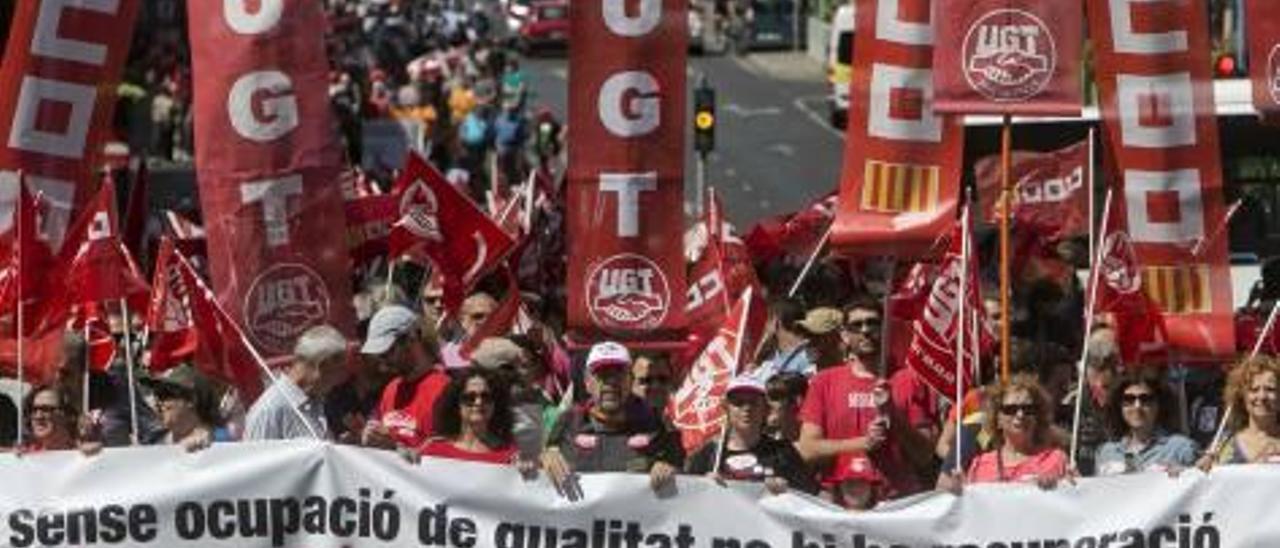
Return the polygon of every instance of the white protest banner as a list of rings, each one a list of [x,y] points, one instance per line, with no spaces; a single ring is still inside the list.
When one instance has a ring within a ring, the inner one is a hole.
[[[1273,494],[1280,483],[1280,467],[1261,465],[1220,467],[1207,476],[1193,469],[1174,479],[1160,473],[1081,481],[1046,492],[1032,485],[970,485],[961,496],[933,494],[900,501],[870,512],[851,514],[800,495],[765,496],[757,485],[720,486],[704,478],[679,477],[674,491],[656,496],[644,475],[606,474],[581,476],[581,500],[560,499],[544,478],[525,482],[512,467],[429,459],[411,466],[392,453],[313,442],[224,444],[192,455],[171,447],[109,449],[93,458],[74,452],[0,456],[0,545],[22,548],[32,546],[223,547],[286,546],[424,546],[466,548],[1198,548],[1280,546]]]

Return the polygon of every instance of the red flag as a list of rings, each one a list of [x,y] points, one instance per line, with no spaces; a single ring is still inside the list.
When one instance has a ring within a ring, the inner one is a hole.
[[[683,192],[685,143],[687,12],[689,4],[684,0],[657,0],[634,3],[634,9],[616,10],[611,2],[575,2],[570,12],[571,42],[590,45],[570,49],[569,70],[574,75],[569,84],[568,141],[569,157],[566,212],[568,248],[568,328],[589,339],[595,333],[623,339],[673,339],[683,336],[686,274],[680,237],[684,226]]]
[[[150,290],[133,258],[120,240],[114,204],[115,194],[114,185],[109,178],[100,188],[98,194],[81,215],[66,238],[60,258],[67,261],[65,277],[62,281],[69,292],[70,304],[79,305],[124,299],[136,299],[133,305],[139,310],[146,306],[143,302]]]
[[[963,136],[961,117],[939,115],[934,108],[933,70],[934,28],[932,17],[934,0],[913,0],[891,3],[878,0],[857,0],[855,41],[849,111],[838,211],[831,235],[833,247],[843,253],[864,256],[892,256],[901,259],[921,256],[954,222],[959,195]]]
[[[130,181],[128,201],[126,206],[124,224],[122,230],[122,239],[126,246],[135,257],[140,255],[146,247],[144,242],[149,214],[149,170],[145,159],[139,158],[137,162],[137,167]]]
[[[930,290],[912,324],[912,338],[905,357],[905,363],[929,386],[942,397],[953,400],[957,391],[956,382],[961,382],[961,393],[966,392],[973,382],[973,373],[977,368],[978,354],[974,353],[974,348],[989,347],[993,339],[986,329],[978,280],[979,265],[972,244],[963,243],[969,236],[962,222],[958,222],[952,234],[950,245]],[[957,356],[957,338],[962,333],[966,340],[962,354]],[[981,340],[975,342],[969,339],[975,331],[981,333]],[[961,299],[964,299],[964,314],[961,316]],[[962,378],[957,379],[958,368],[962,373]]]
[[[1250,77],[1252,84],[1252,95],[1254,108],[1266,119],[1274,121],[1280,114],[1280,3],[1266,0],[1248,0],[1243,7],[1245,12],[1243,20],[1247,22],[1246,32]]]
[[[26,183],[18,184],[18,198],[15,210],[15,220],[5,236],[7,248],[2,258],[5,262],[0,274],[0,315],[14,314],[20,293],[25,306],[24,329],[29,335],[35,327],[43,323],[40,313],[48,298],[43,292],[48,286],[45,282],[56,265],[53,254],[46,241],[41,238],[43,205],[39,199],[28,192]]]
[[[109,369],[115,357],[117,350],[117,346],[111,332],[108,320],[102,307],[95,305],[86,305],[81,313],[83,317],[80,321],[78,326],[73,324],[72,329],[75,329],[85,335],[88,364],[93,371],[105,372]]]
[[[763,220],[754,225],[743,239],[752,257],[758,261],[767,261],[782,255],[791,255],[804,258],[808,256],[819,242],[834,220],[838,197],[838,191],[833,191],[816,200],[804,209]]]
[[[366,267],[378,258],[388,256],[388,240],[391,228],[399,217],[399,196],[391,194],[362,196],[346,200],[344,206],[348,236],[348,247],[350,255],[357,269]]]
[[[297,338],[309,327],[328,323],[349,336],[354,333],[355,321],[341,186],[336,184],[343,169],[342,150],[335,131],[327,90],[329,68],[324,49],[325,18],[320,2],[275,0],[268,2],[193,2],[187,5],[194,92],[193,102],[198,188],[208,237],[209,271],[221,305],[242,328],[252,344],[267,358],[289,355]]]
[[[1170,347],[1187,358],[1234,358],[1233,310],[1226,238],[1206,239],[1212,228],[1222,224],[1226,209],[1223,201],[1222,172],[1209,54],[1212,49],[1205,0],[1150,2],[1134,0],[1089,0],[1090,31],[1096,49],[1097,75],[1105,133],[1117,165],[1115,231],[1127,235],[1135,256],[1141,288],[1160,311]]]
[[[35,385],[47,384],[55,381],[58,369],[63,363],[62,354],[64,331],[64,326],[46,326],[29,336],[24,337],[22,357],[24,380]],[[0,337],[0,374],[11,377],[16,375],[18,359],[17,347],[18,343],[16,337]]]
[[[172,260],[176,261],[179,276],[186,292],[191,322],[197,332],[198,343],[194,359],[196,367],[209,376],[236,387],[242,400],[249,402],[254,401],[262,391],[262,364],[260,358],[249,344],[245,334],[232,319],[218,304],[213,293],[181,254],[175,251]]]
[[[182,273],[174,240],[164,236],[158,250],[153,277],[151,298],[146,315],[146,325],[150,336],[149,369],[154,372],[160,372],[177,365],[194,355],[198,347],[199,335],[192,320],[189,302],[191,296]]]
[[[456,310],[469,290],[479,279],[502,261],[515,245],[513,239],[489,217],[445,180],[441,174],[415,153],[410,155],[397,183],[404,191],[400,196],[400,218],[392,228],[389,241],[390,256],[398,257],[410,251],[419,250],[429,257],[443,277],[444,305],[450,311]]]
[[[1087,210],[1088,206],[1087,184],[1091,179],[1087,141],[1081,142],[1053,152],[1013,151],[1011,160],[1010,177],[1014,187],[1011,204],[1017,228],[1033,231],[1040,240],[1051,242],[1085,234],[1088,230]],[[991,155],[978,160],[974,167],[978,189],[983,221],[994,223],[999,221],[999,199],[1002,185],[1000,155]]]
[[[1084,36],[1082,6],[1077,0],[939,0],[936,10],[938,33],[933,62],[937,87],[935,101],[938,112],[1079,116],[1082,102],[1082,87],[1079,80],[1082,43]]]
[[[521,294],[516,277],[511,267],[503,268],[507,288],[496,310],[486,318],[484,322],[479,325],[474,335],[462,343],[459,354],[464,358],[469,358],[471,353],[485,338],[494,337],[500,337],[511,332],[516,325],[522,306]]]
[[[767,311],[761,306],[753,304],[752,291],[748,290],[735,303],[715,337],[708,342],[688,373],[684,382],[671,399],[668,411],[674,424],[681,432],[683,445],[687,451],[692,451],[719,434],[724,413],[721,403],[728,384],[759,341],[767,320]]]
[[[74,210],[82,206],[96,186],[92,174],[103,164],[103,145],[111,134],[117,88],[130,46],[141,0],[117,0],[102,2],[80,2],[40,0],[6,0],[6,5],[14,7],[0,71],[0,147],[0,173],[22,170],[49,206],[44,228],[54,246],[59,245]],[[0,216],[10,211],[5,203]]]
[[[1143,288],[1143,277],[1128,234],[1120,230],[1112,231],[1103,238],[1101,260],[1098,265],[1098,286],[1096,293],[1095,315],[1109,316],[1114,326],[1118,345],[1124,362],[1133,364],[1164,359],[1166,355],[1166,344],[1167,336],[1161,313]]]

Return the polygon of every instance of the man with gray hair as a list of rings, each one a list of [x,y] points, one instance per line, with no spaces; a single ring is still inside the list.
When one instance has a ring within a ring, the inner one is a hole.
[[[291,364],[276,376],[271,387],[263,393],[247,413],[244,440],[277,440],[303,438],[330,439],[329,430],[325,419],[324,400],[329,391],[341,381],[345,371],[347,352],[347,341],[338,330],[331,326],[322,324],[307,329],[295,343]]]

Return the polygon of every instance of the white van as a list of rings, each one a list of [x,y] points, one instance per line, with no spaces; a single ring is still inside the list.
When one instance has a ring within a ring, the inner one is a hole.
[[[829,42],[827,46],[827,78],[832,90],[828,99],[830,120],[833,126],[843,129],[846,123],[848,110],[855,23],[855,5],[851,2],[840,6],[833,16]]]

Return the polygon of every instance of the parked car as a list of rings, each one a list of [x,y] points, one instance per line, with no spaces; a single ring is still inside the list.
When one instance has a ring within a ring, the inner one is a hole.
[[[555,48],[562,49],[567,46],[570,29],[569,18],[569,0],[539,0],[530,4],[528,15],[518,31],[518,47],[527,54],[538,50]]]
[[[831,89],[828,101],[830,122],[835,127],[843,129],[846,125],[849,102],[849,95],[852,70],[851,66],[853,53],[855,8],[852,2],[839,7],[833,17],[830,38],[827,48],[827,78]]]

